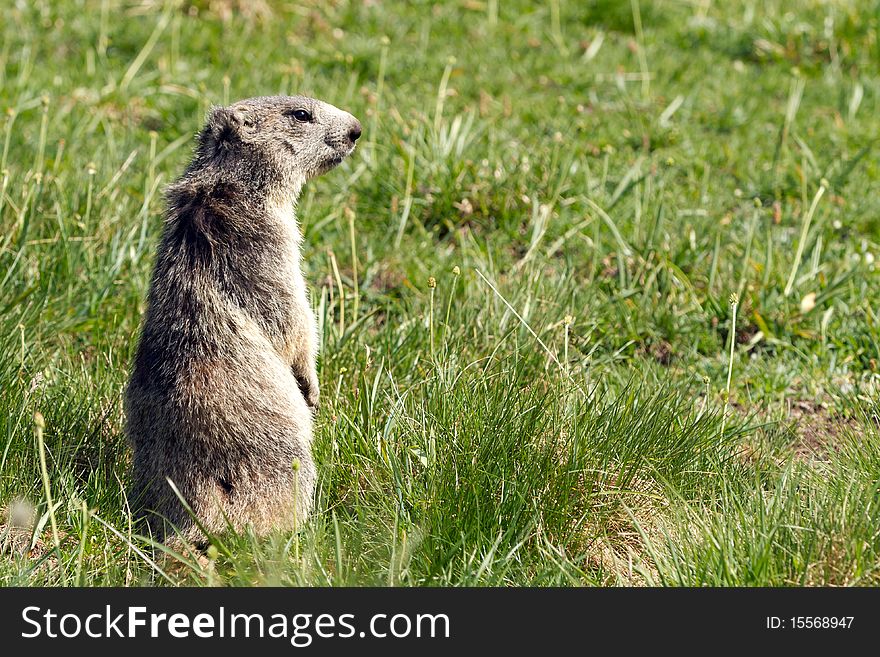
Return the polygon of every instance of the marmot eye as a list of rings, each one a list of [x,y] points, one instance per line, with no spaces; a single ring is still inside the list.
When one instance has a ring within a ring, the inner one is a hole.
[[[300,109],[292,111],[292,115],[297,121],[304,122],[312,122],[312,115],[308,111]]]

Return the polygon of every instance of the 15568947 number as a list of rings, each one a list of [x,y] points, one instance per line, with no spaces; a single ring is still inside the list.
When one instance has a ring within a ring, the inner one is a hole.
[[[791,629],[849,629],[852,625],[854,620],[853,616],[830,617],[826,616],[817,617],[807,616],[794,616],[789,619]]]

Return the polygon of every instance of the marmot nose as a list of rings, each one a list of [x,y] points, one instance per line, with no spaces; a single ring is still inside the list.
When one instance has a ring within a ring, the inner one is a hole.
[[[348,137],[352,143],[356,142],[361,135],[362,131],[361,125],[359,121],[355,119],[352,125],[349,130]]]

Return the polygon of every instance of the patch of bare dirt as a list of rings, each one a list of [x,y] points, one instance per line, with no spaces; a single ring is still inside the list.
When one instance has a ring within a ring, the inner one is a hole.
[[[652,359],[660,365],[667,366],[671,364],[675,356],[674,350],[672,344],[663,338],[658,340],[652,340],[638,348],[636,352],[638,356],[648,357]]]
[[[837,450],[842,439],[858,430],[854,418],[843,416],[825,405],[807,401],[793,402],[789,412],[789,428],[795,437],[792,446],[796,456],[805,459],[823,458],[828,454]]]
[[[386,294],[394,292],[400,288],[404,283],[405,275],[398,270],[388,266],[381,266],[375,273],[370,282],[369,287],[381,293]]]
[[[31,537],[31,533],[29,529],[16,526],[4,523],[0,523],[0,554],[25,555],[35,557],[41,556],[43,549],[42,541],[38,539],[37,543],[34,547],[34,551],[30,549]],[[33,554],[36,550],[37,554]]]
[[[824,461],[839,450],[844,442],[860,432],[859,424],[855,417],[844,415],[837,411],[831,403],[805,400],[788,401],[781,413],[779,407],[757,410],[751,405],[746,405],[734,401],[730,403],[729,411],[756,429],[756,433],[744,440],[740,446],[739,458],[748,463],[754,464],[768,457],[782,464],[791,455],[801,461]]]

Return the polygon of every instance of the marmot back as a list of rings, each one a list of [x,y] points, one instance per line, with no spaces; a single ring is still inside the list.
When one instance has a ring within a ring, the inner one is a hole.
[[[148,305],[126,395],[126,432],[134,452],[134,488],[131,500],[138,516],[146,518],[150,532],[161,541],[178,531],[185,540],[202,542],[201,531],[179,500],[169,480],[209,532],[221,532],[230,521],[238,530],[250,525],[260,535],[275,528],[294,529],[311,511],[316,475],[311,452],[313,410],[318,400],[316,324],[300,269],[300,231],[293,211],[305,181],[331,169],[352,153],[362,128],[353,115],[310,97],[256,97],[212,110],[199,137],[194,157],[181,178],[166,189],[167,213],[148,296]]]

